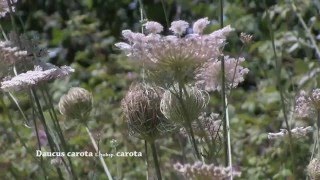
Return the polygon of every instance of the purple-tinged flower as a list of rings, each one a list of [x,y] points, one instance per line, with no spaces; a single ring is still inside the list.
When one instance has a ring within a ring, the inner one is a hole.
[[[209,70],[207,75],[205,75],[206,68],[211,68],[216,69],[219,75],[218,67],[220,70],[219,61],[215,61],[222,54],[221,50],[225,44],[226,37],[233,29],[229,26],[225,27],[210,34],[200,34],[205,26],[209,22],[207,18],[202,18],[194,23],[195,34],[188,34],[185,36],[181,36],[190,25],[186,22],[181,20],[172,22],[171,25],[170,30],[174,32],[174,35],[165,36],[155,33],[160,31],[162,29],[157,23],[152,21],[148,24],[148,29],[152,29],[153,33],[146,35],[139,33],[132,32],[131,30],[126,30],[122,31],[122,35],[127,42],[116,43],[116,46],[132,59],[139,61],[147,71],[146,72],[147,77],[158,85],[165,87],[170,87],[179,82],[185,84],[191,84],[197,81],[202,81],[205,79],[197,79],[198,74],[204,74],[204,77],[209,76]],[[236,71],[234,83],[229,86],[235,86],[244,79],[239,74],[246,74],[249,70],[240,66],[235,70],[232,71],[229,67],[234,65],[236,63],[230,63],[230,66],[227,61],[227,70],[232,73]],[[218,76],[214,79],[211,77],[206,80],[210,80],[206,84],[213,84],[213,80],[219,80],[214,84],[218,84],[221,80]],[[239,62],[243,61],[240,57]],[[218,87],[212,87],[215,89]]]
[[[150,33],[157,34],[163,31],[163,26],[159,23],[154,21],[150,21],[146,23],[145,26],[146,30]]]
[[[193,25],[193,33],[198,34],[202,34],[203,31],[208,24],[210,24],[210,22],[207,17],[203,18],[202,18],[196,21]]]
[[[222,89],[221,78],[222,80],[221,61],[219,60],[214,60],[216,61],[211,61],[207,62],[199,73],[197,77],[199,86],[204,86],[205,90],[210,91],[221,91]],[[246,60],[243,58],[236,59],[234,58],[230,58],[229,56],[225,56],[224,58],[225,64],[225,85],[227,89],[228,90],[229,90],[238,86],[238,84],[244,81],[244,77],[249,71],[248,69],[241,66],[240,64]]]
[[[38,130],[38,137],[37,137],[36,131],[33,132],[33,136],[37,138],[35,139],[39,138],[39,142],[41,147],[43,147],[47,145],[48,143],[48,141],[47,136],[45,131],[41,129]]]
[[[189,27],[189,23],[185,21],[181,20],[177,20],[179,21],[174,21],[171,23],[171,27],[168,29],[170,30],[179,36],[180,36],[184,33],[185,33],[187,28]]]

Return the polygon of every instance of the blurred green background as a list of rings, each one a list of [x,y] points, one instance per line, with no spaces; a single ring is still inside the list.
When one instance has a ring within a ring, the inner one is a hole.
[[[308,90],[318,86],[318,79],[320,57],[316,56],[309,37],[298,18],[297,14],[301,16],[319,47],[320,31],[320,3],[316,0],[294,0],[298,10],[293,11],[290,1],[226,0],[224,4],[224,25],[230,25],[237,30],[228,38],[228,43],[225,48],[225,54],[235,57],[242,56],[247,60],[243,66],[251,69],[245,80],[237,89],[232,91],[229,108],[231,123],[233,158],[234,165],[243,173],[241,179],[283,179],[291,174],[288,144],[282,141],[271,141],[267,139],[267,132],[278,132],[284,125],[275,73],[275,61],[270,38],[270,28],[274,29],[276,50],[282,62],[281,82],[284,86],[286,103],[292,126],[313,125],[311,121],[301,121],[294,118],[293,113],[295,96],[301,88]],[[121,113],[120,102],[132,82],[141,80],[141,70],[125,59],[115,47],[114,43],[121,41],[121,31],[125,29],[139,31],[141,27],[138,0],[20,0],[17,4],[15,18],[20,32],[26,32],[39,39],[39,46],[49,49],[50,62],[56,65],[71,65],[76,71],[69,79],[56,81],[49,86],[56,105],[63,94],[72,86],[79,86],[87,89],[93,93],[95,107],[88,125],[99,141],[102,151],[112,152],[110,141],[115,138],[119,144],[117,151],[144,151],[144,142],[128,135],[127,128]],[[0,107],[0,179],[37,179],[40,171],[39,166],[25,150],[17,137],[16,131],[31,149],[36,149],[36,139],[31,129],[26,127],[16,108],[13,104],[10,108],[14,121],[14,127],[7,119]],[[207,32],[219,29],[219,1],[201,0],[166,0],[163,7],[161,0],[143,0],[146,19],[160,22],[167,29],[164,7],[170,22],[177,19],[182,19],[191,23],[200,18],[207,17],[213,21]],[[181,179],[173,170],[172,164],[180,160],[180,147],[175,143],[178,135],[174,134],[157,141],[162,171],[166,179]],[[120,166],[121,179],[145,179],[146,169],[144,158],[129,157],[125,158],[106,158],[106,162],[112,174],[117,177],[117,162]],[[76,122],[60,117],[65,136],[74,151],[93,151],[89,137],[85,133],[85,129]],[[83,179],[106,179],[98,159],[83,157],[73,159],[77,174]],[[305,169],[311,155],[312,135],[310,137],[296,141],[294,147],[297,153],[299,175],[298,179],[306,177]],[[219,93],[212,93],[210,103],[209,111],[221,113],[221,102]],[[242,32],[254,35],[253,42],[240,51],[242,45],[238,35]],[[31,115],[30,106],[27,100],[27,94],[17,93],[24,110]],[[10,16],[5,16],[0,22],[5,32],[10,32],[11,28]],[[46,164],[50,167],[50,159],[46,158]],[[149,173],[154,174],[151,164]],[[266,20],[269,14],[271,23]],[[186,147],[191,144],[185,142]]]

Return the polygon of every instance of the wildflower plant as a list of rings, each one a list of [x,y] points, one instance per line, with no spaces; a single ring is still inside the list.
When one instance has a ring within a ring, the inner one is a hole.
[[[160,23],[153,21],[147,21],[143,26],[143,33],[133,32],[130,30],[123,30],[122,33],[125,42],[120,42],[115,44],[126,56],[144,69],[145,75],[144,80],[153,86],[158,86],[164,91],[160,101],[157,105],[164,117],[184,130],[189,136],[196,156],[199,160],[205,155],[201,155],[196,142],[194,128],[197,132],[204,131],[212,131],[214,132],[204,133],[201,138],[205,139],[207,146],[206,152],[212,151],[214,138],[211,136],[219,136],[220,123],[210,123],[215,125],[208,127],[209,123],[200,121],[198,117],[206,110],[210,97],[208,92],[213,91],[221,91],[223,86],[230,90],[238,86],[244,79],[249,70],[240,65],[244,62],[244,58],[232,58],[225,55],[225,71],[221,71],[221,59],[224,55],[222,51],[226,43],[226,38],[234,29],[228,26],[208,34],[204,33],[205,28],[211,23],[206,17],[200,19],[193,23],[191,33],[187,32],[190,26],[188,22],[181,20],[173,21],[168,29],[173,33],[168,35],[162,35],[164,28]],[[141,111],[144,115],[129,116],[128,108],[124,108],[124,112],[127,120],[136,117],[145,118],[148,113]],[[138,101],[128,100],[128,95],[133,92],[129,91],[123,102],[129,104]],[[222,86],[221,82],[221,78],[224,76],[226,80]],[[135,128],[141,135],[141,130]],[[141,127],[143,123],[138,124]],[[148,129],[152,131],[153,127]],[[130,125],[130,121],[127,121]]]

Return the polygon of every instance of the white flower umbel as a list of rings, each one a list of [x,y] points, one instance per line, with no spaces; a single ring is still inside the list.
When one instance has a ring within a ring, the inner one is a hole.
[[[205,63],[214,62],[222,55],[222,50],[225,44],[226,37],[233,29],[229,26],[213,32],[209,34],[202,34],[203,30],[209,22],[207,18],[201,18],[193,24],[194,33],[183,36],[189,26],[187,22],[181,20],[172,22],[170,29],[174,35],[165,35],[157,34],[163,30],[160,24],[152,21],[145,24],[146,30],[150,32],[147,35],[126,30],[122,31],[122,35],[126,41],[114,44],[130,58],[136,60],[139,64],[143,65],[146,70],[147,78],[151,79],[157,84],[163,87],[169,87],[178,82],[185,84],[191,84],[197,81],[195,77],[207,69],[202,68]],[[236,73],[235,80],[240,80],[239,73]],[[218,80],[220,82],[221,77],[214,77],[214,80]],[[235,86],[238,81],[235,81]],[[211,81],[213,79],[206,79]]]
[[[241,176],[241,172],[232,170],[229,168],[213,165],[215,164],[206,164],[202,162],[198,161],[193,164],[185,164],[177,163],[173,165],[174,169],[182,175],[187,179],[202,180],[222,180],[229,179],[232,177],[237,177]]]
[[[171,27],[168,29],[170,30],[175,33],[175,34],[179,36],[183,35],[183,32],[184,34],[186,30],[189,26],[189,23],[185,21],[181,20],[177,20],[179,21],[174,21],[171,23]]]
[[[299,138],[304,137],[309,133],[313,131],[313,128],[310,126],[306,127],[297,127],[293,129],[291,129],[291,131],[293,138]],[[280,129],[280,132],[274,133],[268,133],[268,139],[281,139],[287,137],[288,137],[289,134],[287,130],[285,129]]]
[[[214,60],[216,61],[211,61],[206,63],[203,68],[201,72],[197,77],[199,81],[198,80],[198,85],[200,86],[204,86],[204,89],[208,91],[216,91],[214,90],[221,91],[222,89],[221,79],[222,75],[221,66],[221,61],[219,60]],[[236,58],[230,58],[229,56],[225,56],[224,58],[225,64],[225,76],[226,88],[229,90],[238,86],[238,84],[244,81],[244,77],[249,71],[248,69],[241,66],[240,63],[245,62],[244,58],[234,59]]]
[[[21,62],[24,60],[31,59],[31,57],[28,57],[27,52],[28,51],[21,50],[17,47],[13,46],[12,42],[8,41],[0,41],[0,65],[9,65]]]
[[[146,29],[149,33],[152,33],[157,34],[162,32],[163,31],[163,27],[160,23],[152,21],[147,22],[145,25],[144,25]]]
[[[310,93],[306,93],[308,92],[302,91],[299,94],[299,95],[296,100],[295,112],[297,117],[304,119],[308,119],[317,118],[317,113],[320,112],[320,89],[315,89]]]
[[[193,33],[198,34],[202,34],[202,33],[205,28],[210,22],[207,17],[203,18],[202,18],[196,21],[193,25]]]
[[[11,91],[19,91],[27,89],[31,87],[36,86],[41,83],[56,79],[63,78],[69,75],[75,70],[68,66],[57,67],[52,65],[50,65],[51,68],[44,70],[43,67],[39,66],[35,66],[34,70],[19,74],[16,76],[10,79],[6,78],[6,80],[2,82],[1,83],[1,90],[8,92]]]

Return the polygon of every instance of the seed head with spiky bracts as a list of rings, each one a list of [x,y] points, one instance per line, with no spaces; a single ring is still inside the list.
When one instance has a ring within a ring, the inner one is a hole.
[[[162,97],[163,92],[160,88],[151,86],[146,84],[136,84],[131,86],[128,92],[123,100],[121,104],[122,108],[129,130],[130,134],[137,137],[145,140],[152,141],[161,136],[172,130],[174,127],[166,118],[160,111],[160,101]]]

